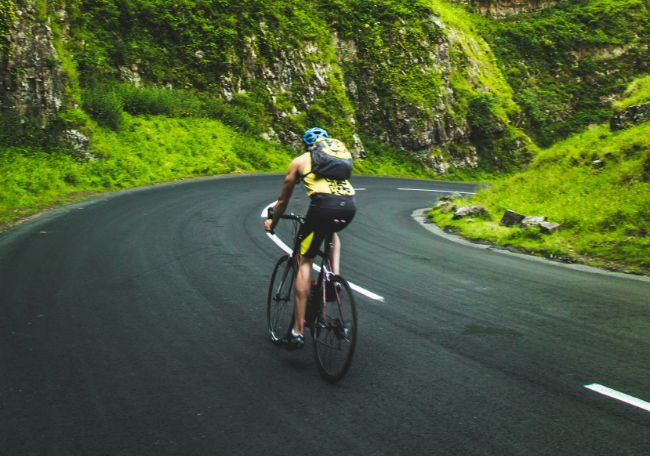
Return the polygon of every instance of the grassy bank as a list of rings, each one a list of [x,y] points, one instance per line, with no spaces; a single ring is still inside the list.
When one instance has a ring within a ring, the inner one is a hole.
[[[469,238],[487,240],[501,246],[510,246],[534,253],[626,272],[650,274],[650,136],[650,122],[625,130],[611,133],[607,125],[598,126],[570,138],[540,153],[528,169],[498,182],[468,200],[459,199],[455,202],[458,207],[473,204],[484,206],[489,214],[482,218],[452,220],[453,212],[446,213],[436,210],[431,212],[432,220]],[[499,222],[506,208],[525,215],[545,215],[550,221],[562,224],[560,230],[550,235],[541,234],[537,228],[502,227]]]
[[[120,128],[116,130],[93,125],[91,153],[97,158],[90,161],[76,157],[68,152],[40,147],[0,147],[0,179],[3,183],[0,189],[0,232],[19,220],[44,210],[82,199],[95,194],[195,177],[255,172],[284,172],[297,152],[270,142],[254,139],[247,134],[238,132],[215,119],[189,118],[171,118],[164,116],[133,116],[122,112],[120,119]],[[355,162],[355,174],[402,176],[407,177],[432,177],[416,161],[393,149],[370,144],[365,160]]]
[[[541,146],[548,147],[558,140],[581,131],[590,124],[604,122],[611,114],[610,102],[633,78],[643,76],[650,71],[649,46],[650,39],[649,2],[642,0],[585,0],[587,1],[562,2],[539,13],[515,15],[501,20],[484,20],[479,28],[494,52],[502,70],[514,92],[514,101],[522,108],[524,115],[522,127]]]
[[[190,118],[176,119],[159,116],[137,117],[124,114],[122,127],[117,131],[96,126],[91,151],[97,158],[91,161],[77,158],[70,154],[33,147],[7,147],[0,149],[0,178],[4,184],[0,187],[0,230],[13,222],[47,208],[80,199],[90,194],[123,189],[193,177],[235,173],[283,171],[293,155],[288,149],[243,135],[215,120]]]

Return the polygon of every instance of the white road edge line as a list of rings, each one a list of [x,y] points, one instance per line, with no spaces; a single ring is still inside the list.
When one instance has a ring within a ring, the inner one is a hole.
[[[445,193],[449,193],[472,194],[470,195],[477,194],[474,192],[452,191],[448,190],[439,190],[429,189],[407,188],[397,188],[397,190],[402,191],[415,191],[428,192]]]
[[[370,291],[351,282],[348,282],[352,290],[373,300],[383,302],[385,301],[383,297]],[[292,254],[292,249],[283,242],[276,234],[266,233],[269,238],[281,249],[288,254]],[[260,215],[262,218],[266,218],[268,210],[268,208],[275,205],[277,201],[275,201],[265,207]],[[320,266],[314,264],[313,267],[317,272],[320,272]]]
[[[610,388],[599,384],[593,383],[595,384],[583,385],[588,389],[609,397],[626,403],[642,409],[646,411],[650,412],[650,403]]]

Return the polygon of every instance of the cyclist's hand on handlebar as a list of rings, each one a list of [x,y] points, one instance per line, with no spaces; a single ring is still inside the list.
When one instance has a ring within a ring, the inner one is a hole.
[[[264,222],[264,227],[265,231],[269,232],[272,234],[273,234],[272,223],[272,219],[266,219]]]
[[[264,222],[264,227],[265,231],[274,234],[274,231],[272,225],[272,221],[273,217],[274,207],[268,207],[267,212],[267,218]]]

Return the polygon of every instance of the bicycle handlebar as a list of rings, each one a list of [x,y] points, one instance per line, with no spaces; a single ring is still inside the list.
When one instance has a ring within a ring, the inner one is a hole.
[[[279,217],[282,219],[287,219],[296,221],[302,224],[303,223],[305,222],[305,217],[292,213],[288,213],[290,214],[284,214]],[[269,207],[267,211],[267,219],[272,219],[273,217],[273,207]],[[274,234],[274,230],[270,230],[270,234]]]
[[[304,223],[305,218],[302,216],[292,213],[288,214],[284,214],[279,218],[283,219],[287,219],[299,221],[300,223]]]

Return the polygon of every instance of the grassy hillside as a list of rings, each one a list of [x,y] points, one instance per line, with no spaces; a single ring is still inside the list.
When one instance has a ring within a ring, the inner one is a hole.
[[[526,171],[518,173],[499,181],[468,200],[460,199],[454,201],[458,207],[473,204],[483,205],[490,212],[487,216],[471,220],[452,220],[452,214],[434,210],[430,216],[436,223],[471,238],[488,240],[502,246],[511,246],[544,255],[631,272],[650,274],[650,121],[624,130],[612,132],[607,124],[592,127],[541,152]],[[562,224],[559,231],[549,235],[541,234],[537,228],[502,227],[499,222],[506,208],[525,215],[546,215],[550,221]],[[627,92],[628,98],[621,100],[620,105],[650,101],[647,77],[633,83]]]
[[[90,161],[58,150],[55,143],[45,148],[39,145],[0,147],[0,232],[18,220],[48,208],[81,199],[93,194],[201,176],[261,172],[284,172],[296,151],[240,133],[217,120],[191,117],[175,118],[160,115],[134,116],[123,112],[119,113],[119,130],[101,127],[78,111],[76,123],[85,125],[84,131],[92,130],[93,143],[90,150],[95,158]],[[431,177],[415,160],[405,160],[400,151],[377,144],[364,162],[357,163],[355,172],[376,175]],[[37,143],[43,139],[37,136]]]
[[[0,187],[0,230],[11,222],[49,207],[82,198],[94,193],[116,190],[198,176],[265,171],[283,171],[291,158],[291,152],[284,148],[245,136],[215,120],[194,118],[176,119],[162,116],[136,117],[124,114],[120,131],[95,127],[92,151],[97,158],[90,161],[51,150],[47,152],[38,147],[0,147],[0,180],[4,183]]]
[[[521,113],[488,45],[475,28],[476,16],[445,1],[417,0],[410,3],[396,0],[313,0],[307,1],[255,0],[243,1],[181,0],[171,3],[140,0],[70,1],[54,0],[50,2],[35,2],[55,34],[58,55],[66,75],[66,107],[89,103],[85,96],[95,91],[119,92],[123,83],[196,92],[211,106],[203,113],[237,129],[297,146],[300,140],[296,133],[318,123],[337,132],[337,136],[361,150],[355,135],[379,138],[385,143],[407,150],[424,163],[453,162],[453,166],[475,166],[475,162],[501,170],[525,163],[534,147],[516,123]]]
[[[502,20],[484,20],[480,29],[494,51],[505,75],[515,92],[514,99],[524,112],[525,130],[541,145],[547,147],[556,141],[583,129],[589,124],[602,122],[611,115],[611,104],[631,80],[650,72],[650,5],[647,0],[583,0],[561,2],[557,6],[536,14],[522,14]]]

